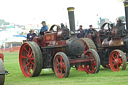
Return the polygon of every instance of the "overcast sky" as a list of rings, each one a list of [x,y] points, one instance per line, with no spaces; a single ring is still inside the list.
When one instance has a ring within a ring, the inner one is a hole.
[[[108,18],[112,21],[113,21],[119,16],[123,16],[124,14],[124,8],[123,3],[118,0],[0,0],[0,19],[4,19],[7,21],[14,23],[26,24],[35,23],[39,23],[39,25],[42,20],[46,20],[48,24],[49,23],[59,23],[63,22],[63,23],[67,22],[68,18],[67,9],[67,7],[75,7],[75,15],[76,23],[78,20],[81,24],[84,23],[91,24],[95,22],[96,22],[97,18],[96,14],[97,15],[98,13],[98,17],[100,16],[104,18]]]

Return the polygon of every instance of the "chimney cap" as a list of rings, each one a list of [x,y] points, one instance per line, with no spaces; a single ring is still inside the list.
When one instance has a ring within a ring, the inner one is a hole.
[[[68,7],[67,10],[70,11],[74,11],[75,8],[73,7]]]

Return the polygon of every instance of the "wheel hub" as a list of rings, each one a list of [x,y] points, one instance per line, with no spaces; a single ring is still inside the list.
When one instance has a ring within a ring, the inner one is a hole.
[[[60,63],[59,65],[58,63],[57,68],[60,69],[61,67]]]
[[[30,60],[28,56],[26,60],[28,63]]]
[[[118,64],[118,59],[115,59],[114,62],[114,64]]]

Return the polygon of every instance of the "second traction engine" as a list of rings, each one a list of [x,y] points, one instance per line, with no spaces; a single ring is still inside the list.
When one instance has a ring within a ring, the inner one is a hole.
[[[104,23],[99,31],[94,32],[92,33],[96,33],[94,37],[93,36],[92,34],[91,34],[86,37],[92,39],[96,46],[96,48],[90,46],[88,42],[87,47],[92,49],[96,49],[100,57],[101,65],[105,68],[110,68],[113,70],[111,71],[116,71],[125,70],[127,66],[128,54],[128,0],[125,0],[124,3],[125,9],[126,25],[126,29],[125,27],[125,23],[124,25],[123,20],[119,19],[117,19],[117,23],[116,26],[111,25],[113,24],[108,23]],[[104,28],[107,27],[107,29]],[[80,67],[82,67],[81,65]]]

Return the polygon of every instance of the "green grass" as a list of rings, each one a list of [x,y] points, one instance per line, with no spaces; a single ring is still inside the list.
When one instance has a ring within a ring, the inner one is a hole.
[[[4,61],[5,69],[9,71],[11,73],[7,75],[6,76],[5,85],[128,85],[128,69],[127,69],[124,71],[117,72],[113,72],[109,69],[107,69],[101,68],[98,74],[86,74],[86,72],[81,72],[74,69],[76,68],[72,68],[70,71],[70,74],[68,78],[64,78],[60,79],[56,77],[56,75],[51,71],[53,70],[47,71],[49,72],[42,70],[42,71],[40,75],[41,76],[28,78],[23,75],[20,69],[19,63],[19,59],[18,57],[19,57],[17,52],[13,52],[11,53],[4,53]]]

